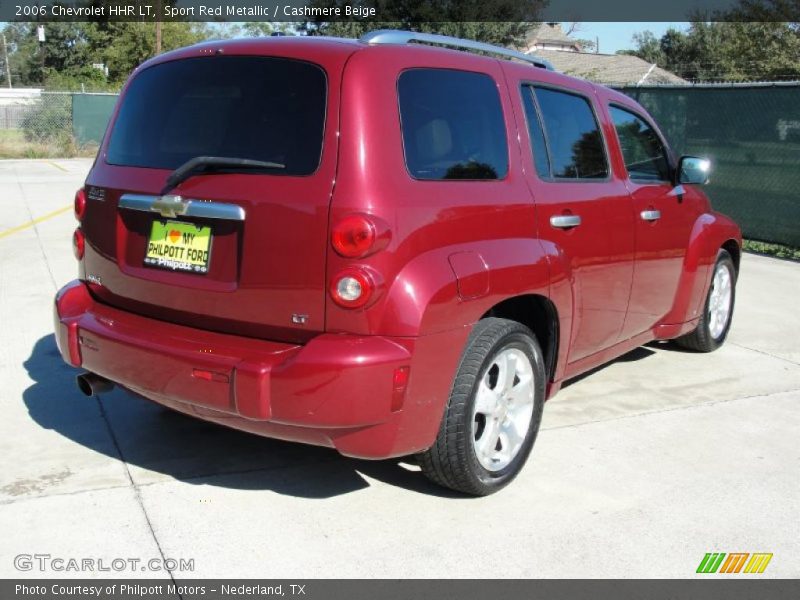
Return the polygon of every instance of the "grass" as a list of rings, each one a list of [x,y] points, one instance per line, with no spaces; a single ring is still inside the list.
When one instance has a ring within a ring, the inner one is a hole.
[[[748,252],[766,255],[800,262],[800,248],[781,244],[764,242],[753,240],[744,240],[743,249]]]
[[[74,139],[70,136],[62,140],[55,140],[47,142],[32,142],[26,140],[22,130],[0,130],[0,159],[27,158],[31,159],[40,158],[62,158],[85,157],[94,157],[97,151],[97,144],[78,145]]]

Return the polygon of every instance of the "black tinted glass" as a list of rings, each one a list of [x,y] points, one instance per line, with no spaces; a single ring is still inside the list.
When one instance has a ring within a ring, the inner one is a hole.
[[[631,179],[650,181],[666,181],[670,179],[670,170],[666,150],[656,131],[642,119],[629,111],[611,106],[610,112],[620,143],[625,165]]]
[[[551,177],[549,162],[546,145],[542,128],[532,95],[533,91],[530,87],[523,87],[522,94],[524,107],[529,135],[536,169],[538,174],[542,177]]]
[[[301,61],[260,57],[226,57],[216,56],[181,60],[164,63],[145,69],[130,84],[110,138],[107,161],[116,165],[174,169],[196,156],[215,156],[251,159],[284,164],[286,169],[274,170],[275,175],[306,175],[315,171],[320,161],[326,104],[326,80],[324,72],[318,67]]]
[[[508,155],[504,121],[497,87],[492,78],[484,74],[442,69],[415,69],[404,72],[399,78],[398,89],[404,148],[407,167],[412,176],[419,179],[499,179],[506,175],[508,167]]]
[[[608,174],[608,163],[605,152],[602,136],[588,101],[580,96],[545,88],[534,88],[537,100],[539,104],[549,145],[553,176],[557,178],[576,178],[580,179],[605,178]]]

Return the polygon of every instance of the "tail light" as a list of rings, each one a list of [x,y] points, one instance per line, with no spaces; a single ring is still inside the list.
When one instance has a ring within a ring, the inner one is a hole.
[[[85,249],[85,237],[81,229],[77,228],[73,235],[73,249],[76,259],[80,260],[83,258]]]
[[[82,221],[85,213],[86,207],[86,194],[84,188],[80,188],[75,194],[74,201],[74,211],[75,217],[78,221]]]
[[[331,244],[337,253],[346,258],[361,258],[379,251],[387,246],[391,237],[391,232],[388,225],[380,218],[370,215],[356,213],[345,216],[332,227],[331,236]]]
[[[336,252],[345,257],[352,258],[362,257],[369,253],[375,243],[376,237],[376,231],[374,223],[365,215],[355,214],[346,217],[337,223],[332,230],[331,241]]]
[[[333,278],[330,288],[330,293],[334,301],[339,305],[345,308],[358,308],[364,306],[372,296],[376,286],[373,278],[366,269],[360,268],[351,268],[343,271]]]
[[[362,258],[380,251],[388,245],[391,235],[388,225],[378,217],[354,212],[336,222],[331,231],[331,245],[340,256],[347,258]],[[373,298],[382,280],[377,272],[365,266],[349,266],[337,274],[331,281],[329,291],[334,302],[341,307],[352,309],[363,307]]]

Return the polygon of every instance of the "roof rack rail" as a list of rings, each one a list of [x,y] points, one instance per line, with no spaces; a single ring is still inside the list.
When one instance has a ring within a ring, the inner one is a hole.
[[[481,42],[441,35],[397,30],[376,30],[363,35],[360,39],[361,43],[372,44],[405,44],[413,42],[419,42],[469,50],[474,50],[516,59],[544,69],[554,71],[553,65],[548,61],[535,56]]]

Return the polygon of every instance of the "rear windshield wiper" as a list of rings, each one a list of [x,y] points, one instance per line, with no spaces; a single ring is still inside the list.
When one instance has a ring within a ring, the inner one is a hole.
[[[199,171],[205,172],[224,171],[232,169],[286,169],[285,165],[279,163],[246,159],[228,157],[198,156],[188,161],[173,171],[167,179],[161,194],[165,194],[182,182],[190,178]]]

